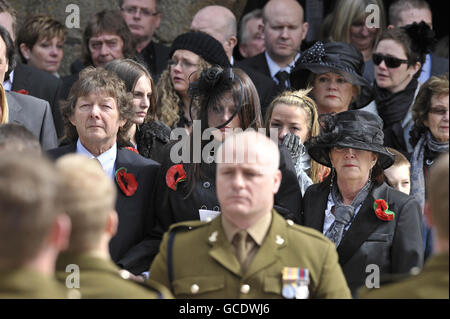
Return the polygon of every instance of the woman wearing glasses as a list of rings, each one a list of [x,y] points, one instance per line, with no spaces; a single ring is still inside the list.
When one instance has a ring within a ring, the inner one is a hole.
[[[385,145],[398,150],[408,157],[412,150],[409,140],[409,133],[413,124],[410,111],[419,89],[418,78],[427,53],[433,41],[433,32],[426,23],[422,22],[419,24],[415,23],[404,27],[391,29],[384,32],[377,43],[372,57],[374,64],[375,81],[373,90],[374,101],[366,107],[366,110],[374,112],[380,116],[384,122]]]
[[[431,167],[438,156],[449,151],[449,82],[448,73],[440,76],[433,76],[426,82],[422,85],[412,108],[412,115],[414,122],[414,126],[411,132],[411,137],[410,141],[414,148],[411,160],[411,193],[418,201],[421,205],[423,213],[426,192],[425,183],[425,176],[427,176],[429,168]],[[426,227],[424,222],[423,236],[424,234],[425,259],[429,256],[432,251],[432,240],[431,229]]]
[[[170,50],[170,59],[166,70],[162,73],[157,85],[157,92],[158,118],[164,123],[171,128],[182,127],[190,131],[192,123],[190,111],[191,97],[188,89],[190,84],[198,79],[201,72],[212,65],[217,65],[228,68],[230,64],[222,45],[212,37],[205,33],[204,32],[189,32],[179,35],[174,41]],[[198,101],[193,100],[192,112],[195,113],[199,110]],[[195,114],[191,115],[195,118]]]

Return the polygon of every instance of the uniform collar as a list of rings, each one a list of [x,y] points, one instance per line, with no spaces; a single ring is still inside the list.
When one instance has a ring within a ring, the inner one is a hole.
[[[268,213],[261,218],[253,225],[246,229],[247,232],[256,243],[260,246],[264,240],[267,234],[271,224],[272,218],[272,213]],[[236,233],[241,230],[229,221],[221,213],[222,224],[226,238],[231,243]]]

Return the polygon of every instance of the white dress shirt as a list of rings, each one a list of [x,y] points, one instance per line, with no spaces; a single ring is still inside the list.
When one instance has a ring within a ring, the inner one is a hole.
[[[114,179],[115,168],[115,164],[117,155],[117,144],[115,143],[110,149],[96,157],[89,152],[82,144],[79,138],[78,139],[76,149],[76,153],[84,155],[90,158],[97,158],[106,174]]]

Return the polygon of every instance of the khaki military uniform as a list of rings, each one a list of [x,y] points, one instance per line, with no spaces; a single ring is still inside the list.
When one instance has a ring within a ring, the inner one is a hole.
[[[8,271],[0,271],[0,299],[16,299],[20,298],[31,299],[65,299],[70,297],[70,292],[66,288],[53,278],[44,275],[34,270],[24,268]]]
[[[411,275],[396,282],[385,285],[381,284],[379,288],[374,288],[370,289],[363,287],[359,292],[359,297],[363,299],[449,299],[449,255],[448,254],[435,255],[429,258],[429,259],[420,273]]]
[[[79,289],[71,288],[68,290],[79,291],[83,299],[105,298],[108,299],[120,299],[124,298],[131,299],[152,299],[173,298],[168,289],[157,283],[150,281],[145,284],[139,284],[132,280],[129,272],[125,270],[121,270],[111,261],[104,258],[85,254],[72,254],[64,253],[59,256],[56,267],[56,277],[61,283],[66,284],[66,280],[73,284],[72,278],[67,279],[69,275],[72,276],[75,272],[72,271],[66,272],[67,265],[78,265],[80,274]]]
[[[168,232],[164,236],[161,246],[160,252],[156,257],[151,267],[150,278],[166,286],[171,288],[176,298],[282,298],[282,290],[283,286],[282,271],[284,267],[296,267],[309,270],[310,277],[309,290],[309,298],[350,298],[350,293],[341,269],[339,265],[335,246],[319,232],[295,224],[289,220],[285,220],[273,210],[271,225],[265,238],[245,272],[244,273],[223,230],[222,218],[218,217],[207,223],[198,221],[185,222],[172,225]],[[168,257],[168,241],[172,232],[175,232],[171,254]],[[172,267],[172,280],[169,280],[170,263]]]

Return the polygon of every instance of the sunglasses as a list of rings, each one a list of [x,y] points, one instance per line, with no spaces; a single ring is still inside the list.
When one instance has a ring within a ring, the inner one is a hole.
[[[410,61],[399,59],[394,57],[386,56],[379,54],[374,53],[372,56],[372,59],[375,65],[380,65],[382,61],[386,61],[385,62],[386,67],[391,68],[397,68],[403,63],[407,63]]]

